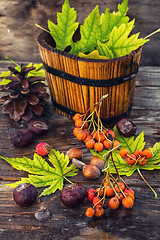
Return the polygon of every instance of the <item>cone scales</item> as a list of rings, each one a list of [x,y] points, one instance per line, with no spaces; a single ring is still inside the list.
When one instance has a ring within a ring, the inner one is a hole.
[[[130,108],[132,104],[134,91],[136,82],[136,77],[130,80],[125,82],[118,85],[114,85],[109,87],[98,87],[81,85],[56,76],[51,74],[46,71],[46,75],[51,95],[53,102],[55,102],[74,112],[85,113],[88,109],[93,110],[93,105],[100,100],[101,96],[108,94],[107,98],[103,100],[102,106],[101,113],[100,117],[106,119],[119,116],[124,113]],[[133,72],[133,63],[137,63],[134,65],[139,65],[141,54],[142,48],[141,48],[123,57],[107,60],[100,60],[80,58],[76,56],[67,53],[56,49],[51,46],[48,42],[46,32],[39,35],[38,41],[39,49],[42,61],[50,67],[78,77],[83,78],[101,80],[107,80],[124,76],[129,75]],[[57,109],[57,111],[64,116],[71,117],[71,115],[62,110]]]

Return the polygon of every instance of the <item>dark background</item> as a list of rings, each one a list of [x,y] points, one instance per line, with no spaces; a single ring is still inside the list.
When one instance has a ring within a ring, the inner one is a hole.
[[[13,0],[0,0],[0,60],[2,60],[6,57],[9,57],[16,61],[21,61],[40,62],[40,58],[37,43],[36,44],[37,36],[42,31],[35,26],[35,22],[47,29],[47,20],[49,19],[55,23],[56,23],[56,15],[57,11],[61,11],[61,7],[64,1],[62,0]],[[132,33],[141,32],[140,36],[143,37],[154,31],[160,27],[160,0],[129,0],[129,10],[128,14],[131,20],[136,18],[135,27]],[[77,20],[82,24],[84,20],[97,4],[99,5],[100,14],[105,11],[106,7],[112,9],[110,11],[117,10],[117,4],[123,2],[119,0],[70,0],[70,6],[75,8],[77,12]],[[141,65],[160,66],[160,33],[151,37],[151,41],[144,45],[141,60]]]

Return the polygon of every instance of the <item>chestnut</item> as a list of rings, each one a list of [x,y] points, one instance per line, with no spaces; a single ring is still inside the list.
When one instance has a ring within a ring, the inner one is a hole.
[[[78,159],[79,160],[83,157],[83,153],[82,150],[76,148],[72,148],[68,150],[66,154],[68,155],[71,160],[74,158]]]
[[[104,163],[103,159],[102,159],[98,156],[92,156],[91,161],[90,159],[90,164],[97,166],[101,171],[103,168]]]
[[[13,198],[15,202],[19,205],[23,207],[28,207],[32,205],[35,201],[37,199],[38,193],[38,192],[34,185],[27,183],[22,183],[20,184],[14,189],[13,194]]]
[[[40,135],[44,134],[48,129],[48,125],[44,122],[39,120],[32,120],[28,125],[28,129],[34,132],[35,134]]]
[[[121,135],[125,137],[129,137],[133,136],[136,132],[137,128],[136,126],[132,121],[125,118],[124,118],[120,120],[119,120],[116,126],[118,131]]]
[[[11,135],[10,139],[13,145],[17,147],[24,147],[32,143],[34,139],[34,133],[31,131],[27,129],[28,130],[15,130],[15,131],[11,133]]]
[[[76,207],[82,203],[86,197],[87,195],[87,191],[84,185],[83,185],[79,183],[75,184],[72,184],[63,188],[60,195],[61,202],[66,206],[69,207]]]
[[[86,178],[90,179],[94,179],[98,178],[101,174],[101,173],[98,167],[94,165],[90,164],[87,164],[87,165],[83,167],[83,174]]]

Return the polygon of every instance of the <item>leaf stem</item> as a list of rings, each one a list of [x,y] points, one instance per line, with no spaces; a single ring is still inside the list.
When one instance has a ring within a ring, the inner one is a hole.
[[[47,30],[36,23],[35,22],[35,26],[41,29],[42,30],[48,32],[49,33],[51,32]]]
[[[73,182],[68,179],[64,176],[62,177],[71,184],[75,184]]]
[[[155,196],[156,199],[158,197],[156,192],[155,191],[145,179],[140,171],[140,169],[138,167],[137,170],[139,174],[143,180],[153,192]]]
[[[160,32],[160,28],[158,29],[145,37],[143,38],[146,39],[155,34],[159,32]]]

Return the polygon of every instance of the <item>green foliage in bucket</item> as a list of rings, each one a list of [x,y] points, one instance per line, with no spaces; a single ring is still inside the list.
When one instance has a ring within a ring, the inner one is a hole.
[[[139,33],[131,35],[131,32],[134,27],[135,20],[129,21],[129,17],[126,15],[128,11],[128,0],[123,0],[122,4],[118,4],[118,11],[110,12],[110,9],[106,8],[105,12],[100,15],[98,5],[96,6],[85,20],[84,24],[80,25],[76,20],[77,15],[75,9],[70,7],[69,0],[65,0],[62,8],[62,12],[57,12],[57,25],[52,22],[48,19],[48,27],[49,31],[47,30],[53,38],[56,44],[56,48],[63,51],[70,47],[69,53],[82,57],[110,59],[123,56],[128,54],[137,49],[148,41],[149,41],[148,36],[144,38],[139,38]],[[78,41],[74,41],[73,38],[75,33],[78,28],[80,29],[80,38]],[[45,30],[37,24],[35,25],[39,27],[44,30]]]

